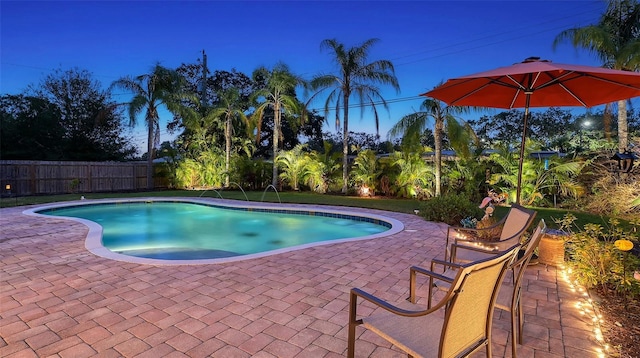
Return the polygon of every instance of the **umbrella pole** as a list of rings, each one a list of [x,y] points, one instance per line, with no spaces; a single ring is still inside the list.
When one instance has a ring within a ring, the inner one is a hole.
[[[522,179],[523,165],[525,150],[526,135],[528,118],[530,113],[529,110],[531,92],[526,92],[524,120],[523,121],[523,128],[519,160],[519,164],[517,180],[517,188],[516,199],[515,203],[520,205],[521,191]]]

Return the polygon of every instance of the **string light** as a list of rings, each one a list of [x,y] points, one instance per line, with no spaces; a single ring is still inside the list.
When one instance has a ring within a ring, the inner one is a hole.
[[[574,305],[580,315],[589,318],[593,325],[592,332],[595,340],[601,347],[596,348],[597,356],[600,358],[606,358],[609,354],[610,346],[605,341],[601,327],[604,322],[602,315],[597,313],[593,300],[588,293],[583,287],[576,284],[570,279],[571,269],[569,268],[560,267],[561,271],[561,276],[572,292],[576,293],[580,293],[578,300]]]

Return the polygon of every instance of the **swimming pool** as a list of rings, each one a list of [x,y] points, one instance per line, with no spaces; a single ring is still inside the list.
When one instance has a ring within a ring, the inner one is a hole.
[[[172,264],[225,262],[264,256],[324,244],[387,236],[401,230],[402,224],[390,218],[374,215],[313,208],[301,208],[288,206],[260,205],[253,203],[234,204],[191,199],[171,200],[154,198],[120,201],[105,201],[79,202],[50,206],[29,210],[30,214],[62,217],[81,222],[90,227],[90,232],[85,243],[86,248],[97,255],[123,261],[146,263]]]

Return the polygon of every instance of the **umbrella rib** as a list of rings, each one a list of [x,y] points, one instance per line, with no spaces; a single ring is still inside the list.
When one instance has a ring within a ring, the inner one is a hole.
[[[582,106],[587,107],[589,106],[582,100],[577,96],[569,89],[562,83],[557,84],[562,88],[569,94],[578,102],[579,102]]]
[[[583,73],[573,71],[569,71],[557,77],[554,77],[549,81],[534,89],[539,90],[552,85],[558,85],[584,107],[588,107],[589,106],[572,91],[564,85],[563,79],[573,74],[578,75],[568,80],[575,79],[586,75]]]
[[[586,74],[583,75],[587,76],[597,80],[611,84],[613,84],[617,85],[631,89],[638,90],[640,90],[640,87],[616,81],[611,80],[597,76]]]
[[[481,90],[492,83],[491,79],[490,82],[479,87],[470,92],[466,93],[460,97],[457,98],[451,101],[450,104],[453,105],[458,101],[459,101],[467,97],[472,95]],[[462,85],[470,81],[471,80],[467,80],[463,81],[460,81],[462,82],[456,84],[456,86]]]
[[[527,89],[519,82],[510,75],[505,76],[510,79],[515,85],[519,90],[523,90],[526,91]]]
[[[499,79],[487,78],[489,82],[480,86],[472,91],[464,94],[464,95],[455,99],[450,102],[451,105],[455,105],[455,103],[468,97],[480,91],[490,85],[495,84],[519,90],[520,87],[516,86],[513,86],[508,83],[504,82]],[[472,80],[465,80],[455,85],[462,85]],[[508,77],[510,76],[505,76]]]
[[[579,75],[578,77],[583,74],[573,71],[569,71],[557,77],[554,77],[549,81],[540,85],[539,87],[535,88],[535,90],[541,89],[555,84],[558,83],[558,84],[562,84],[560,81],[564,79],[566,77],[575,73]]]

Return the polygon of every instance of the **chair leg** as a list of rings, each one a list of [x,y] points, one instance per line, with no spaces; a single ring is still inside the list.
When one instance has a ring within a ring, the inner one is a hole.
[[[416,272],[412,267],[410,270],[410,285],[409,283],[410,296],[408,297],[408,301],[414,304],[416,300],[415,296],[416,284],[416,276],[417,276]]]
[[[522,308],[522,304],[523,303],[519,302],[518,307],[518,343],[521,344],[523,343],[523,332],[524,320],[524,316]]]
[[[445,245],[445,250],[444,261],[448,261],[449,255],[449,231],[447,231],[447,235]]]
[[[522,324],[523,320],[522,313],[521,290],[518,288],[514,295],[510,310],[511,318],[511,329],[512,357],[515,358],[517,357],[517,345],[522,343]]]
[[[517,345],[516,341],[520,339],[519,335],[516,330],[517,330],[516,317],[517,313],[513,309],[510,313],[511,317],[511,336],[512,354],[512,358],[516,358],[517,356]]]
[[[355,356],[355,325],[351,323],[349,323],[348,340],[348,346],[347,357],[350,358],[354,358]]]
[[[355,334],[356,326],[359,324],[356,319],[357,296],[352,293],[350,296],[350,307],[349,316],[348,339],[348,343],[347,358],[354,358],[355,354]]]

